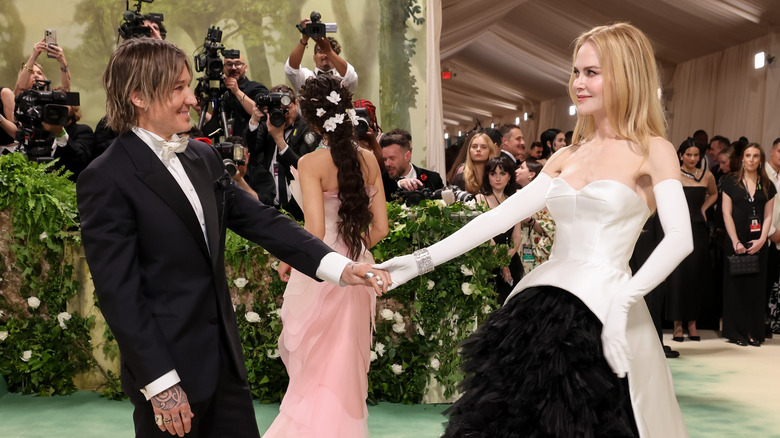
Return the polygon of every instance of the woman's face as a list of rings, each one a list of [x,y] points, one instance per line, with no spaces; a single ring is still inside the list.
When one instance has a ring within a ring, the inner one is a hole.
[[[688,147],[684,152],[681,157],[684,166],[688,168],[692,168],[696,167],[699,162],[700,156],[699,149],[696,147]]]
[[[760,163],[760,150],[755,147],[749,147],[744,150],[743,155],[742,161],[746,171],[753,172],[757,170]]]
[[[510,179],[511,175],[499,166],[498,166],[489,173],[489,181],[491,186],[494,190],[503,191]]]
[[[557,134],[553,142],[552,148],[553,152],[556,152],[562,148],[566,146],[565,138],[565,134],[562,132]]]
[[[533,179],[534,173],[530,172],[525,162],[523,162],[517,169],[515,172],[515,177],[516,181],[521,187],[525,187]]]
[[[33,66],[33,71],[30,77],[27,88],[32,88],[36,80],[46,80],[46,77],[40,67],[36,65]]]
[[[727,173],[731,172],[730,165],[730,158],[725,154],[719,154],[718,156],[719,170],[723,173]]]
[[[489,149],[486,137],[484,136],[474,137],[469,150],[470,157],[472,162],[479,163],[483,163],[488,160],[489,156]]]
[[[603,90],[603,78],[600,61],[596,47],[592,42],[587,42],[579,48],[573,68],[574,79],[571,86],[573,94],[576,96],[578,113],[584,115],[592,115],[599,112],[604,111]]]

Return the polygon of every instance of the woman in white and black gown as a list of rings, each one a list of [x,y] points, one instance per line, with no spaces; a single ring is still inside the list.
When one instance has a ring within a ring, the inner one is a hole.
[[[572,145],[554,154],[534,181],[496,208],[481,215],[447,239],[412,254],[398,257],[378,266],[390,270],[394,287],[471,249],[546,205],[556,222],[556,236],[550,258],[523,278],[505,303],[463,345],[464,368],[469,377],[463,383],[464,395],[448,411],[450,418],[445,437],[601,437],[605,436],[682,437],[688,436],[675,395],[668,365],[642,296],[659,284],[692,249],[691,231],[675,148],[665,139],[665,123],[657,92],[659,84],[652,47],[644,34],[630,24],[620,23],[593,29],[577,38],[569,92],[579,111]],[[643,224],[656,208],[666,236],[633,277],[627,264]]]

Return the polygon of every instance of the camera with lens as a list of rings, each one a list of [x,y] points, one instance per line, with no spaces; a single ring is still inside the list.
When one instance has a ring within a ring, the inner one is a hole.
[[[200,52],[194,56],[194,65],[196,72],[203,72],[204,76],[198,78],[198,84],[195,90],[195,94],[201,96],[217,97],[223,94],[227,90],[224,84],[224,74],[223,69],[224,65],[222,57],[229,59],[236,59],[240,57],[240,51],[227,49],[221,44],[222,36],[222,30],[218,27],[211,26],[208,30],[204,43]]]
[[[283,92],[270,92],[272,93],[258,95],[255,101],[256,104],[259,109],[266,107],[269,119],[271,124],[276,127],[280,127],[284,125],[286,116],[288,115],[289,107],[292,101],[292,97],[289,93]]]
[[[244,149],[242,145],[229,142],[220,142],[215,147],[220,154],[223,160],[224,167],[231,177],[235,175],[238,171],[238,167],[246,164]]]
[[[357,126],[355,128],[356,133],[358,138],[366,136],[368,132],[370,125],[370,114],[367,108],[355,108],[355,112],[358,122]]]
[[[304,27],[299,24],[296,26],[301,33],[311,38],[324,38],[327,33],[335,33],[337,30],[337,23],[321,23],[321,14],[316,11],[312,11],[310,15],[311,24],[310,22]]]
[[[133,38],[147,37],[151,37],[151,29],[143,23],[148,19],[163,21],[163,14],[155,13],[151,13],[145,16],[140,13],[141,9],[142,3],[153,3],[155,0],[138,0],[135,6],[135,10],[130,10],[129,4],[129,0],[126,1],[126,10],[123,14],[124,21],[118,29],[119,35],[125,40]]]
[[[14,116],[19,125],[16,136],[21,152],[25,153],[30,160],[38,162],[51,161],[52,151],[52,143],[51,134],[43,128],[42,123],[53,125],[64,126],[68,125],[69,119],[69,110],[66,105],[76,106],[80,104],[79,94],[75,93],[59,91],[50,91],[50,80],[36,80],[31,89],[25,91],[16,97]]]

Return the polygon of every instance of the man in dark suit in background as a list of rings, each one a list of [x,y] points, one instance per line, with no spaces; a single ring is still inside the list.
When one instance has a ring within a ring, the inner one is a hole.
[[[247,182],[265,204],[284,209],[293,215],[296,220],[303,220],[303,212],[291,195],[290,182],[294,179],[289,167],[297,168],[299,158],[312,150],[316,145],[307,143],[309,128],[299,112],[295,91],[283,84],[272,87],[271,93],[287,93],[291,99],[290,105],[282,105],[280,109],[286,112],[283,126],[275,127],[264,111],[256,107],[249,122],[246,136],[250,157],[247,169]],[[273,181],[272,187],[268,182]]]
[[[386,273],[344,258],[271,207],[267,207],[234,185],[215,149],[197,140],[180,140],[176,133],[190,130],[190,109],[197,101],[189,87],[192,73],[187,54],[171,43],[145,38],[124,41],[112,54],[102,80],[107,94],[107,123],[120,137],[83,172],[76,183],[84,246],[102,312],[120,347],[122,386],[134,405],[135,436],[259,437],[241,346],[224,267],[225,227],[261,245],[303,273],[337,283],[369,285],[382,294],[390,280]]]
[[[393,200],[394,195],[400,190],[406,190],[411,191],[425,189],[433,191],[443,188],[443,183],[439,174],[416,166],[411,164],[412,146],[410,133],[402,129],[395,129],[381,136],[379,143],[382,149],[382,153],[386,170],[382,175],[384,188],[387,202]]]

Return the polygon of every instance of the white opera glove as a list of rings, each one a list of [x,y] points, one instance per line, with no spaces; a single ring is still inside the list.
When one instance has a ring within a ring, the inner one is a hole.
[[[422,250],[416,251],[417,259],[412,255],[406,255],[394,258],[374,267],[380,269],[385,269],[391,274],[392,284],[389,289],[393,289],[403,284],[416,276],[429,272],[435,267],[452,259],[472,249],[500,233],[505,231],[544,207],[546,202],[546,197],[552,178],[542,171],[533,181],[495,208],[478,216],[452,235]]]
[[[628,317],[631,306],[663,281],[693,249],[693,242],[689,214],[685,196],[680,181],[675,179],[669,179],[660,182],[653,187],[659,217],[664,233],[664,237],[641,268],[621,289],[611,300],[604,322],[601,336],[605,359],[618,377],[624,377],[628,371],[631,355],[626,336]]]

